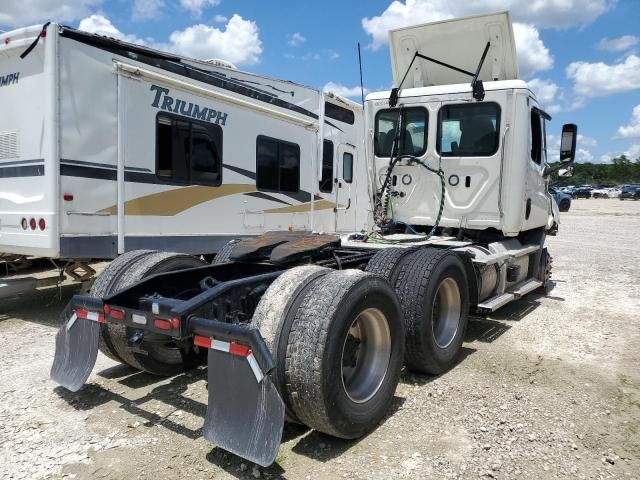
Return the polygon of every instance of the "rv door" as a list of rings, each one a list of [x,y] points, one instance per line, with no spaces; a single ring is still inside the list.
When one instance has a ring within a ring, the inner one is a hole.
[[[336,187],[336,231],[351,231],[355,229],[356,215],[355,194],[357,187],[357,182],[354,173],[357,160],[357,152],[355,147],[350,144],[344,143],[339,145],[338,154],[337,178],[335,183]]]

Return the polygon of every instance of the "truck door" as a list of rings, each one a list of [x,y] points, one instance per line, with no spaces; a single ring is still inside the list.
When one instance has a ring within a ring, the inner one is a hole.
[[[351,231],[355,229],[356,217],[356,205],[355,205],[357,186],[357,182],[354,176],[354,172],[357,159],[357,151],[354,145],[346,143],[341,143],[338,148],[337,165],[337,175],[335,180],[336,194],[336,231]]]
[[[444,216],[457,219],[469,227],[480,226],[485,227],[494,225],[498,229],[500,225],[500,215],[498,209],[498,199],[500,191],[501,140],[501,107],[497,102],[486,101],[481,103],[442,103],[437,119],[436,153],[442,157],[442,167],[445,173],[447,199]]]

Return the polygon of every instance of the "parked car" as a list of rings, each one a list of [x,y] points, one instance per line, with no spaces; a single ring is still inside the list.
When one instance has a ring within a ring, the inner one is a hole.
[[[622,189],[619,197],[621,201],[622,200],[640,200],[640,186],[627,186]]]
[[[616,188],[612,187],[605,187],[601,188],[592,189],[591,193],[593,198],[614,198],[620,196],[620,190]]]
[[[588,199],[591,198],[592,194],[592,188],[590,187],[589,187],[582,186],[575,188],[572,193],[572,198],[584,198]]]
[[[621,189],[616,187],[612,187],[614,188],[607,189],[609,190],[609,195],[608,193],[609,198],[617,198],[619,197],[621,193]]]
[[[570,195],[552,187],[549,187],[549,193],[554,197],[557,204],[561,212],[565,212],[569,211],[571,204],[571,195]]]

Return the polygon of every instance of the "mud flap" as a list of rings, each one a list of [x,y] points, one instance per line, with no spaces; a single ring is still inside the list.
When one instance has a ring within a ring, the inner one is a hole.
[[[283,432],[285,408],[280,395],[268,376],[261,376],[251,365],[247,358],[210,349],[208,353],[208,366],[209,397],[207,412],[203,429],[203,434],[206,439],[221,448],[265,467],[273,463],[277,455]]]
[[[64,313],[66,320],[61,326],[56,337],[56,347],[54,360],[51,370],[51,378],[56,382],[71,391],[76,392],[84,385],[94,366],[97,358],[99,333],[100,325],[97,321],[79,318],[72,307],[68,306]]]

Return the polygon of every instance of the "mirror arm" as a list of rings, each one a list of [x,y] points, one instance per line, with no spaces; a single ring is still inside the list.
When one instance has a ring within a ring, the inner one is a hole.
[[[546,177],[555,172],[571,164],[573,161],[569,162],[567,162],[556,164],[558,165],[550,166],[546,166],[543,172],[543,177]]]

